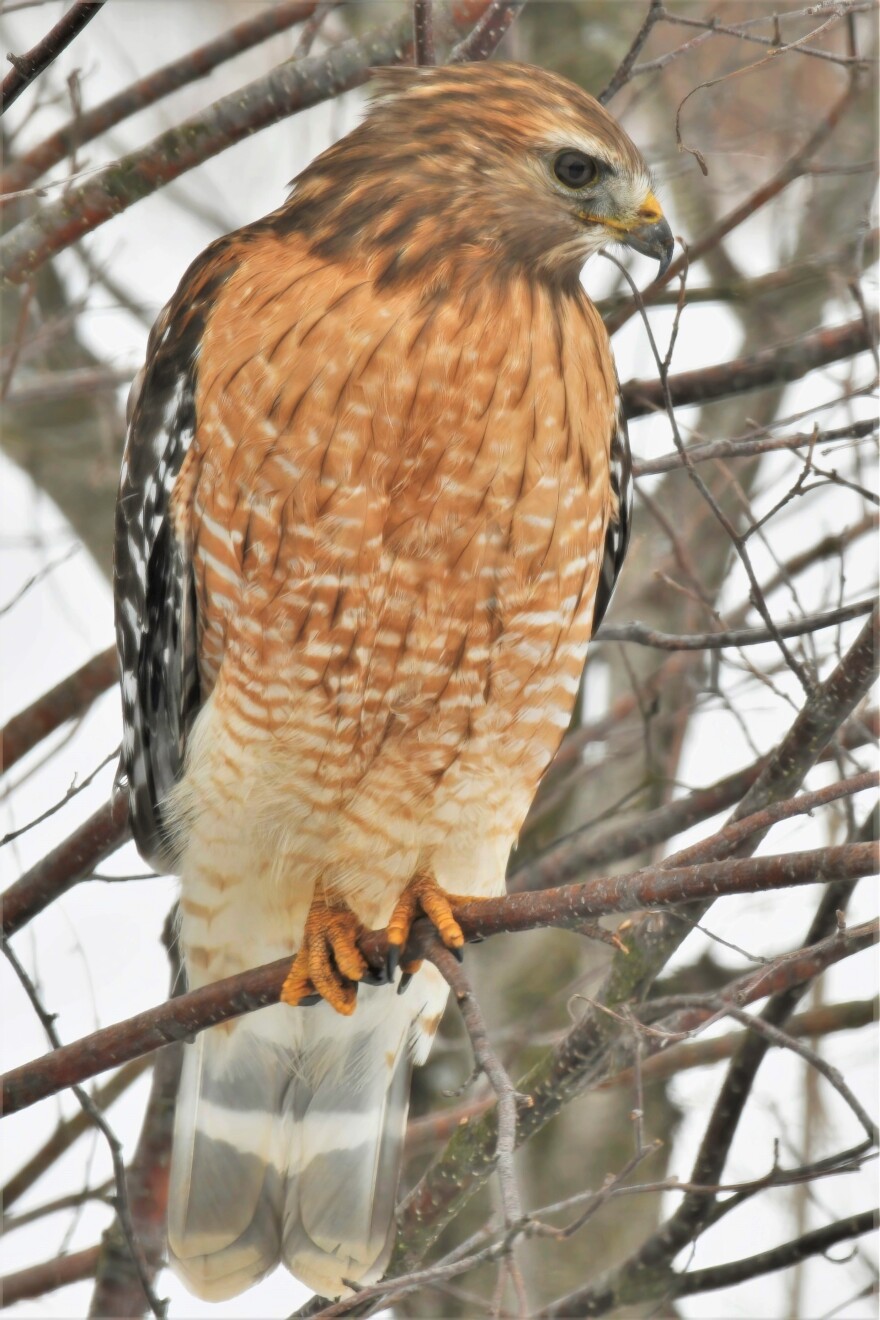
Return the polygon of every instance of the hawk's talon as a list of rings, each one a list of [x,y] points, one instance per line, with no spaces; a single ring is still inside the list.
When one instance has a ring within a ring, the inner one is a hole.
[[[388,982],[393,982],[395,976],[399,965],[402,951],[402,946],[396,943],[389,942],[385,962],[385,970]]]
[[[293,1005],[302,1005],[316,1002],[316,998],[323,998],[339,1013],[347,1016],[353,1014],[356,1004],[358,983],[369,974],[374,973],[358,947],[358,939],[366,929],[352,911],[345,906],[327,904],[323,897],[316,893],[306,920],[301,947],[291,966],[281,992],[281,1001]]]
[[[387,969],[384,962],[380,965],[368,964],[368,969],[361,978],[361,983],[366,985],[375,986],[383,986],[389,984],[389,979],[387,973]]]
[[[415,921],[423,914],[431,922],[445,947],[461,962],[465,937],[454,914],[454,904],[474,902],[469,897],[446,893],[431,875],[418,875],[409,882],[394,907],[386,929],[388,944],[386,963],[391,980],[395,975]],[[415,965],[411,964],[403,970],[415,971]]]

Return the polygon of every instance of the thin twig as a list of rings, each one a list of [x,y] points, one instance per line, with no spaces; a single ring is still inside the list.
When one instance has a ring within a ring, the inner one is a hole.
[[[426,950],[427,957],[436,965],[453,992],[471,1043],[477,1068],[485,1074],[496,1096],[498,1108],[498,1135],[495,1153],[506,1225],[511,1228],[523,1215],[513,1162],[516,1142],[517,1105],[526,1099],[518,1095],[509,1076],[491,1045],[479,1005],[464,969],[437,938],[433,936]]]
[[[132,1258],[135,1262],[145,1298],[156,1320],[163,1320],[167,1312],[167,1302],[159,1299],[153,1289],[149,1274],[131,1219],[122,1146],[105,1117],[82,1087],[74,1083],[71,1089],[82,1109],[105,1138],[109,1149],[114,1172],[117,1214]],[[44,1009],[34,985],[5,936],[2,936],[2,949],[40,1020],[46,1033],[56,1052],[63,1047],[54,1025],[54,1017]]]
[[[648,11],[629,49],[609,82],[596,98],[602,105],[607,104],[622,88],[629,81],[636,60],[641,52],[655,24],[666,16],[661,0],[650,0]]]

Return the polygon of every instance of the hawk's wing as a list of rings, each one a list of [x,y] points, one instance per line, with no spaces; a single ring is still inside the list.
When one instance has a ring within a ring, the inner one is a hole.
[[[631,453],[627,425],[621,402],[618,397],[616,426],[612,436],[610,456],[610,479],[616,506],[608,522],[603,557],[596,592],[592,625],[592,636],[596,634],[610,602],[627,550],[630,539],[633,493]]]
[[[163,806],[182,773],[187,736],[200,704],[195,590],[188,519],[175,517],[172,496],[196,428],[195,395],[202,330],[216,290],[235,265],[231,239],[225,238],[212,245],[193,264],[151,332],[145,366],[134,383],[129,402],[129,424],[116,511],[114,574],[117,647],[121,671],[124,730],[118,779],[128,793],[132,832],[140,853],[159,869],[172,869],[176,852],[163,823]]]

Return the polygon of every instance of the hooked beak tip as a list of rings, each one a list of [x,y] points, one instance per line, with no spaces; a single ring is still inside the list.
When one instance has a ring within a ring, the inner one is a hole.
[[[652,257],[658,261],[659,267],[656,279],[662,279],[671,264],[674,254],[674,237],[665,217],[661,217],[636,227],[630,231],[625,240],[626,245],[643,255]]]

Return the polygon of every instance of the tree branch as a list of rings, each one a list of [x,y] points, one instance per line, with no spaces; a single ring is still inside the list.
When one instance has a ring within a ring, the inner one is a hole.
[[[801,149],[792,156],[771,179],[761,186],[699,239],[688,246],[687,253],[675,259],[662,277],[656,280],[643,296],[644,304],[650,305],[653,297],[679,277],[687,268],[718,247],[722,240],[786,189],[789,184],[801,176],[818,149],[826,141],[851,105],[855,92],[854,82],[838,99]],[[613,334],[635,314],[637,307],[635,300],[631,301],[605,322],[609,334]]]
[[[799,379],[813,371],[834,362],[872,349],[872,333],[863,318],[859,317],[843,325],[821,330],[793,341],[715,366],[668,376],[669,394],[674,407],[710,402],[734,394],[743,393]],[[632,380],[621,386],[621,397],[626,415],[630,420],[665,408],[665,394],[662,380]]]
[[[708,789],[672,803],[636,820],[632,833],[627,839],[625,827],[620,830],[621,837],[613,845],[607,831],[595,838],[576,830],[514,872],[509,892],[548,890],[553,886],[564,886],[609,854],[615,857],[630,855],[683,830],[706,815],[713,815],[730,803],[731,791],[746,782],[750,787],[763,772],[766,762],[756,764]],[[877,772],[865,772],[821,789],[778,801],[745,817],[730,822],[713,834],[660,863],[660,869],[717,862],[736,853],[744,842],[757,836],[763,838],[772,826],[795,815],[804,814],[844,797],[878,786]]]
[[[629,80],[637,58],[646,43],[655,24],[666,17],[663,6],[662,0],[650,0],[648,11],[630,47],[613,76],[597,98],[601,104],[606,105],[622,88]]]
[[[4,1307],[8,1307],[17,1302],[35,1298],[69,1285],[93,1277],[101,1248],[96,1245],[68,1255],[57,1257],[42,1264],[34,1266],[0,1277],[0,1295],[3,1299]]]
[[[432,8],[432,0],[413,0],[414,45],[416,64],[420,66],[432,66],[436,64]]]
[[[627,953],[617,953],[597,997],[602,1007],[588,1012],[561,1044],[536,1066],[518,1087],[536,1097],[536,1107],[519,1120],[528,1125],[542,1115],[545,1122],[576,1094],[598,1079],[607,1050],[618,1038],[621,1027],[602,1010],[645,996],[657,975],[685,937],[688,927],[667,917],[653,915],[635,922],[627,934]],[[829,678],[815,690],[733,816],[731,824],[793,794],[839,728],[868,691],[876,675],[878,660],[878,621],[876,612]],[[495,1138],[494,1115],[490,1113],[458,1132],[400,1209],[398,1242],[393,1259],[395,1267],[408,1267],[418,1262],[457,1212],[489,1174]],[[689,916],[699,919],[709,906],[709,902],[693,904]],[[753,849],[761,838],[760,831],[746,842]]]
[[[824,1226],[780,1246],[744,1259],[717,1266],[691,1272],[680,1277],[675,1294],[680,1297],[727,1287],[774,1271],[792,1266],[813,1255],[827,1252],[831,1247],[875,1230],[880,1222],[880,1212],[876,1210],[857,1214]],[[561,1316],[584,1314],[563,1309],[557,1313]]]
[[[877,848],[865,843],[759,858],[746,858],[668,869],[657,867],[622,876],[604,878],[534,894],[516,894],[495,900],[473,901],[456,906],[457,917],[467,940],[549,926],[574,929],[599,916],[688,903],[704,898],[871,875],[877,866]],[[1,1079],[5,1114],[10,1114],[100,1072],[278,1000],[293,955],[206,986],[102,1030],[8,1072]],[[359,944],[369,963],[381,962],[388,949],[384,930],[366,935]],[[423,921],[416,924],[414,936],[405,953],[405,961],[417,960],[432,929]]]
[[[399,1236],[391,1267],[399,1273],[416,1265],[461,1205],[484,1182],[493,1169],[497,1128],[495,1108],[477,1120],[461,1122],[448,1146],[401,1205],[398,1215]],[[517,1134],[520,1145],[534,1135],[569,1102],[589,1086],[595,1086],[610,1069],[612,1057],[605,1047],[614,1037],[612,1020],[591,1012],[568,1032],[546,1061],[537,1065],[516,1086],[525,1099],[518,1105]],[[775,991],[809,980],[839,959],[866,947],[880,936],[879,923],[868,923],[793,954],[780,957],[756,974],[751,973],[728,986],[725,991],[737,1004],[746,1004]],[[714,1015],[709,1008],[685,1020],[680,1016],[676,1028],[693,1029]],[[846,952],[839,941],[855,941]],[[615,1060],[625,1051],[619,1046]],[[655,1039],[653,1049],[662,1048]]]
[[[780,450],[793,450],[810,446],[818,447],[841,440],[859,439],[876,435],[878,428],[877,418],[872,418],[825,431],[817,430],[785,436],[774,436],[766,434],[748,439],[724,439],[687,446],[687,460],[690,464],[729,458],[749,458]],[[674,451],[653,459],[633,462],[633,476],[638,478],[679,470],[686,465],[681,453]]]
[[[403,63],[411,52],[412,24],[409,13],[393,23],[336,45],[328,51],[276,67],[272,72],[221,98],[206,109],[159,135],[149,145],[126,155],[60,199],[25,220],[0,241],[0,274],[15,284],[23,282],[52,257],[121,212],[194,167],[263,128],[362,84],[372,68]],[[465,0],[452,10],[453,21],[460,27],[463,13],[467,14],[468,25],[490,0]]]
[[[84,713],[96,698],[111,687],[117,681],[118,669],[115,645],[111,646],[91,659],[7,722],[0,732],[4,774],[41,741],[67,721]]]
[[[594,641],[630,643],[668,651],[713,650],[762,644],[774,640],[777,634],[784,638],[799,637],[870,614],[874,605],[873,598],[832,610],[818,613],[776,625],[775,633],[764,627],[729,629],[678,636],[658,631],[638,622],[600,628]]]
[[[50,1137],[4,1186],[0,1192],[0,1201],[5,1213],[84,1133],[92,1128],[91,1120],[83,1110],[79,1110],[60,1122]],[[103,1111],[108,1109],[150,1065],[147,1057],[140,1057],[129,1062],[93,1093],[92,1100],[96,1107]]]
[[[129,837],[127,796],[119,792],[111,802],[97,811],[67,839],[5,890],[3,894],[3,935],[8,938],[56,899],[90,874],[95,866],[118,849]]]
[[[30,85],[71,43],[102,8],[106,0],[76,0],[73,5],[41,40],[22,56],[7,54],[7,60],[14,66],[0,85],[0,116],[4,113]]]
[[[66,157],[129,117],[152,105],[182,87],[207,76],[221,64],[309,17],[317,6],[317,0],[286,0],[234,26],[217,38],[189,52],[184,56],[158,69],[68,122],[50,136],[7,165],[0,175],[0,194],[9,194],[27,188]]]
[[[507,30],[526,4],[528,0],[491,0],[485,12],[468,35],[449,54],[448,63],[454,64],[488,59],[497,47]]]

